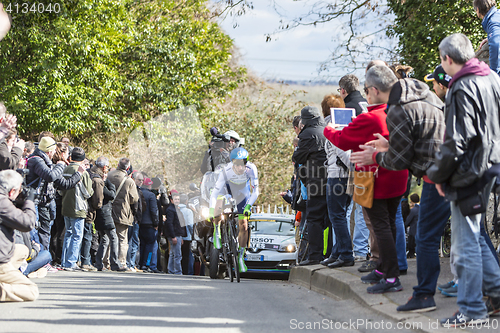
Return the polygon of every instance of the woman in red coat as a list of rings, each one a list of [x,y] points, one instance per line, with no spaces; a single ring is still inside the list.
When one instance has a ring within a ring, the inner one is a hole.
[[[380,253],[380,257],[376,269],[369,274],[361,278],[362,282],[376,284],[366,289],[370,293],[380,293],[403,290],[399,278],[399,269],[395,244],[396,238],[396,228],[395,221],[397,209],[401,198],[406,189],[408,171],[392,171],[379,167],[375,178],[373,208],[363,208],[364,212],[371,222]],[[388,139],[389,134],[386,123],[386,104],[376,103],[382,99],[381,95],[390,94],[390,88],[385,91],[382,85],[378,88],[373,86],[364,89],[369,104],[373,104],[368,107],[368,112],[360,114],[346,127],[342,130],[337,130],[331,125],[325,128],[324,133],[326,138],[339,148],[346,151],[350,149],[354,152],[362,150],[358,147],[377,138],[374,134],[379,133]],[[355,168],[359,171],[369,171],[376,172],[377,164]]]

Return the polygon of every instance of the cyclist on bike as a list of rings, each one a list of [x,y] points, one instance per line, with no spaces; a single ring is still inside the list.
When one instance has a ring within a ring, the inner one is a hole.
[[[222,200],[228,195],[235,199],[239,216],[239,230],[238,234],[239,252],[238,263],[240,272],[246,272],[247,268],[244,261],[245,248],[248,246],[249,237],[250,233],[248,229],[248,218],[251,214],[251,207],[256,201],[259,194],[258,183],[258,175],[256,166],[252,163],[247,161],[249,154],[244,148],[240,147],[231,151],[230,157],[231,161],[223,170],[219,175],[218,179],[210,199],[210,218],[214,223],[214,230],[213,241],[214,245],[217,249],[221,249],[221,239],[220,224],[214,221],[214,216],[219,216],[222,212]]]

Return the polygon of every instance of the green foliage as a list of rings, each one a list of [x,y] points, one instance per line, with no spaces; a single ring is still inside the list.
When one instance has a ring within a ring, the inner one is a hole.
[[[475,15],[471,0],[430,0],[426,1],[416,0],[388,0],[389,6],[396,16],[396,20],[386,33],[391,37],[397,36],[399,40],[399,52],[403,63],[414,67],[414,77],[421,79],[440,63],[438,47],[442,39],[451,34],[459,32],[467,35],[473,45],[478,46],[480,41],[486,37],[481,25],[481,20]]]
[[[87,139],[99,132],[112,132],[134,127],[137,121],[143,121],[182,106],[195,105],[202,116],[207,113],[208,101],[222,100],[241,80],[245,71],[231,63],[232,40],[209,17],[205,0],[67,0],[61,3],[60,13],[19,13],[12,11],[12,29],[0,45],[0,99],[4,101],[9,111],[17,115],[21,135],[32,136],[43,130],[50,130],[56,133],[68,133],[80,140]],[[39,2],[47,4],[55,1],[43,0]],[[10,2],[4,2],[7,9]]]

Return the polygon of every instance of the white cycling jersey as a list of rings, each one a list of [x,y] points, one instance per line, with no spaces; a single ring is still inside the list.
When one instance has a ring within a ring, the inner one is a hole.
[[[253,205],[256,201],[259,194],[258,181],[258,174],[256,166],[252,162],[247,162],[246,165],[245,172],[240,175],[236,174],[233,169],[233,164],[231,161],[220,173],[210,198],[210,208],[215,208],[218,196],[230,194],[236,201],[238,207],[243,207],[247,205]]]

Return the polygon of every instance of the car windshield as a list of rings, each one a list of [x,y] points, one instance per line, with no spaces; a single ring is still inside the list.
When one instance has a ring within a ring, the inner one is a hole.
[[[282,221],[268,220],[250,220],[249,224],[252,233],[261,234],[266,234],[286,236],[294,236],[295,234],[294,227],[293,223],[289,222]]]

